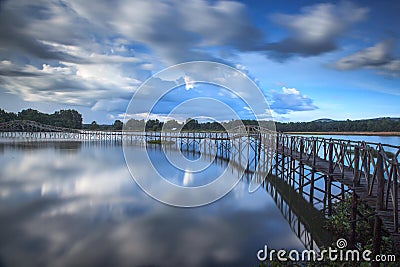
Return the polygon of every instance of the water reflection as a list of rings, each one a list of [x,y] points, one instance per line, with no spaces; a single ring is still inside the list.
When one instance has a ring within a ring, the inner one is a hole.
[[[293,233],[268,193],[261,189],[252,194],[247,193],[248,184],[241,181],[235,189],[219,201],[203,207],[187,209],[170,207],[154,200],[141,191],[132,180],[125,164],[121,147],[117,145],[102,145],[75,142],[67,144],[53,143],[30,144],[30,148],[0,143],[0,150],[5,151],[0,156],[0,259],[0,266],[251,266],[257,264],[256,252],[266,244],[272,248],[302,249],[302,244]],[[171,179],[178,176],[177,183],[196,184],[196,180],[184,173],[169,173]],[[221,170],[222,164],[215,164],[211,167],[216,171]],[[204,175],[198,182],[204,182],[209,178]]]

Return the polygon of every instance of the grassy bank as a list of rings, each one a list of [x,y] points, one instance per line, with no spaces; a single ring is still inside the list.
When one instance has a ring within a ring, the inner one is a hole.
[[[171,145],[176,143],[174,141],[158,140],[148,140],[147,143],[150,144],[162,144]]]

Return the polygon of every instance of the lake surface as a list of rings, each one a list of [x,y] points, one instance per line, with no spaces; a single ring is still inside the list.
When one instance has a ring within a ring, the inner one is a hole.
[[[221,199],[205,206],[194,208],[179,208],[166,205],[155,200],[143,192],[131,177],[125,162],[122,145],[108,142],[40,142],[0,143],[0,266],[230,266],[258,266],[257,252],[266,245],[272,249],[304,249],[303,243],[298,238],[290,226],[279,210],[285,209],[286,214],[290,208],[283,206],[283,196],[272,196],[262,187],[252,194],[248,192],[248,179],[242,178],[234,189]],[[148,146],[148,155],[156,164],[157,170],[172,183],[182,186],[201,186],[210,182],[227,168],[227,162],[217,159],[207,169],[194,175],[171,167],[158,145]],[[334,136],[328,138],[359,140],[396,145],[400,145],[400,137],[356,136]],[[286,199],[292,199],[296,210],[306,214],[305,204],[292,195]],[[142,151],[144,146],[131,146],[131,153]],[[202,161],[196,154],[184,154],[189,159]],[[232,175],[232,179],[238,179],[237,170],[226,170]],[[146,176],[147,168],[142,168],[139,173]],[[168,151],[172,158],[177,151]],[[291,191],[284,186],[282,191]]]
[[[293,232],[272,198],[263,187],[253,193],[248,193],[248,182],[244,179],[229,193],[221,199],[208,205],[196,208],[177,208],[160,203],[147,195],[136,185],[126,166],[121,145],[105,143],[75,142],[31,142],[15,144],[0,142],[0,266],[254,266],[258,264],[256,253],[267,244],[269,248],[303,249],[303,245]],[[169,168],[159,149],[150,149],[149,156],[157,159],[159,169],[175,184],[196,186],[211,182],[213,175],[222,172],[226,166],[223,161],[215,162],[206,170],[194,178]],[[237,179],[235,171],[231,169],[232,179]],[[142,147],[133,147],[130,149],[145,149]]]

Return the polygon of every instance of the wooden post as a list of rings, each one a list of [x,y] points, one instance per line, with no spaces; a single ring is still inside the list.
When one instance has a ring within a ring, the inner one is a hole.
[[[375,220],[373,234],[373,246],[372,251],[373,257],[374,257],[380,253],[382,234],[382,221],[378,213],[379,211],[383,210],[384,194],[384,184],[383,161],[383,157],[381,153],[381,149],[379,149],[377,159],[376,165],[377,171],[376,170],[377,186],[377,190],[376,209]],[[372,265],[375,266],[379,266],[379,262],[378,265]]]
[[[359,147],[357,146],[355,146],[354,151],[354,164],[353,181],[353,186],[358,186],[360,183],[359,163]]]
[[[366,184],[368,184],[368,188],[370,188],[371,184],[371,176],[370,172],[371,160],[371,156],[367,153],[366,157],[365,158],[365,169],[368,183]]]
[[[291,182],[291,181],[294,169],[293,168],[293,159],[290,155],[288,158],[288,174],[286,178],[286,181],[290,186]]]
[[[259,167],[260,165],[261,167],[260,163],[261,157],[262,139],[261,133],[259,133],[258,136],[258,144],[257,142],[258,148],[257,146],[258,153],[256,158],[257,162],[255,164],[255,171],[257,171],[257,163]]]
[[[313,139],[313,165],[312,167],[314,168],[316,163],[316,159],[317,155],[316,156],[317,152],[317,143],[315,139]]]
[[[303,156],[304,146],[304,142],[303,138],[300,138],[300,144],[299,167],[299,176],[298,180],[299,192],[302,196],[303,191],[303,187],[304,171],[304,165],[302,160]],[[295,181],[295,176],[294,179]]]
[[[326,200],[327,204],[328,216],[331,216],[332,214],[332,208],[331,185],[332,184],[331,177],[329,176],[326,177]]]
[[[309,197],[310,201],[308,201],[312,204],[313,204],[314,192],[314,188],[315,172],[315,168],[313,167],[311,171],[311,175],[310,188],[310,193]]]
[[[377,161],[376,166],[377,170],[376,174],[378,182],[377,201],[377,209],[379,210],[383,210],[384,206],[383,204],[384,202],[384,177],[383,162],[383,158],[381,150],[379,150],[377,158]]]
[[[277,177],[278,173],[278,166],[279,154],[278,149],[279,151],[279,133],[277,133],[276,136],[276,145],[275,160],[275,174]]]
[[[293,152],[295,148],[295,137],[293,136],[291,136],[290,143],[290,162],[291,168],[290,175],[288,179],[288,182],[290,186],[292,186],[294,185],[295,175],[296,165],[295,167],[296,162],[293,155]]]
[[[242,161],[241,154],[242,156],[241,145],[242,141],[242,137],[239,137],[239,139],[237,139],[238,145],[238,153],[239,163],[240,165]]]
[[[304,143],[302,137],[300,140],[300,161],[302,161],[302,157],[304,149]]]
[[[351,226],[349,242],[349,248],[354,249],[355,249],[356,239],[356,235],[357,217],[357,196],[354,189],[353,189],[352,193],[351,210]]]
[[[345,166],[344,161],[345,163],[345,158],[347,147],[343,141],[340,145],[341,145],[341,163],[340,161],[341,165],[341,179],[345,178],[344,177],[344,170]]]
[[[394,167],[393,174],[393,189],[394,207],[394,228],[396,233],[398,233],[399,227],[398,222],[399,218],[398,209],[398,175],[398,164],[393,158],[392,167],[393,169]]]
[[[333,164],[333,142],[329,142],[329,146],[328,147],[329,151],[328,152],[329,168],[328,175],[326,192],[327,194],[327,202],[328,216],[331,216],[332,214],[332,206],[331,187],[332,182]]]
[[[285,170],[284,172],[285,168],[285,157],[283,153],[282,152],[281,159],[281,178],[283,182],[285,178]]]
[[[328,149],[329,149],[328,153],[329,169],[329,174],[330,176],[333,172],[333,142],[329,142],[329,146]]]
[[[313,150],[312,148],[313,160],[311,172],[310,190],[310,203],[313,204],[314,192],[314,186],[315,174],[316,156],[317,146],[316,139],[313,139],[312,142]]]
[[[300,163],[299,170],[299,178],[298,182],[299,186],[299,193],[302,197],[303,192],[304,180],[304,164]]]

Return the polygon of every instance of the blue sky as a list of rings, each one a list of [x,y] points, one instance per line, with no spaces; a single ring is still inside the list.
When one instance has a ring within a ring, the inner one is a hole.
[[[208,60],[223,63],[239,69],[255,81],[265,96],[277,121],[308,121],[321,118],[344,119],[360,119],[386,116],[399,117],[400,83],[400,15],[400,3],[396,1],[209,1],[198,0],[178,1],[157,0],[153,1],[124,0],[110,1],[42,1],[14,0],[0,2],[0,108],[15,112],[31,107],[44,112],[73,108],[82,113],[86,124],[94,120],[100,123],[110,123],[123,118],[129,101],[142,83],[160,70],[178,63],[196,60]],[[180,103],[187,97],[175,92],[169,100],[169,106]],[[235,101],[226,100],[234,106]],[[200,107],[208,110],[213,107]]]

